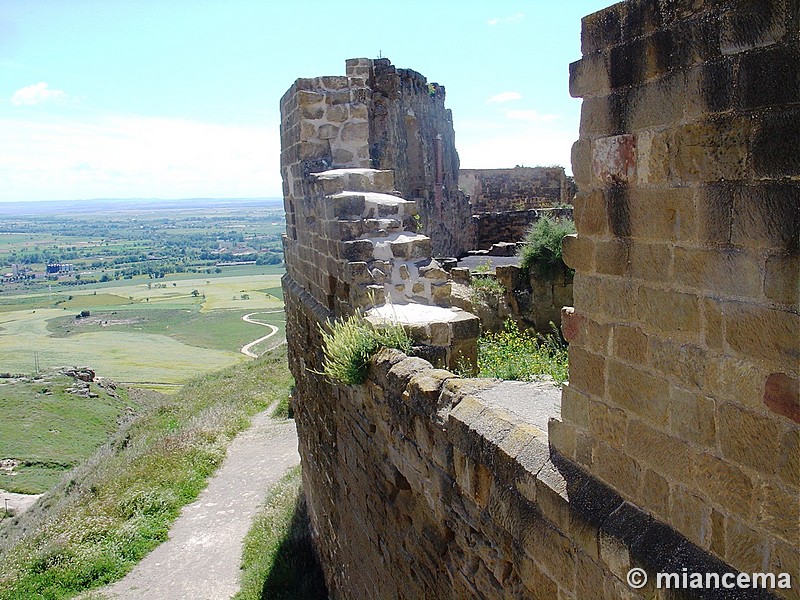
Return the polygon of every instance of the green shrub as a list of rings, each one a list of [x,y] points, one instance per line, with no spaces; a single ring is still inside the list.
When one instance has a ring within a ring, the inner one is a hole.
[[[470,281],[470,286],[474,295],[480,300],[486,300],[490,298],[502,296],[505,292],[505,288],[496,279],[489,277],[472,277]]]
[[[407,353],[411,350],[412,340],[398,323],[374,328],[362,315],[354,315],[345,319],[329,324],[321,329],[324,346],[323,350],[324,358],[322,374],[326,375],[333,381],[347,385],[355,385],[363,383],[367,376],[370,358],[381,348],[395,348]]]
[[[532,336],[524,332],[520,332],[515,322],[509,319],[504,325],[503,330],[497,333],[486,333],[478,339],[478,377],[495,378],[507,380],[534,380],[551,377],[558,386],[568,379],[568,356],[566,343],[556,334]]]
[[[524,245],[520,253],[520,267],[528,272],[532,271],[544,275],[554,274],[558,269],[565,268],[562,258],[562,241],[563,237],[576,232],[574,222],[570,219],[557,220],[546,216],[538,220],[528,231],[523,241]]]

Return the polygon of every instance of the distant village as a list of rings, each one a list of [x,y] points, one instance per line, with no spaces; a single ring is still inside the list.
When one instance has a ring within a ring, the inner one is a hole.
[[[11,271],[2,274],[2,283],[14,283],[26,281],[46,279],[51,280],[56,280],[62,277],[81,277],[75,272],[74,265],[69,263],[56,263],[46,264],[44,273],[28,266],[15,263],[11,265]]]

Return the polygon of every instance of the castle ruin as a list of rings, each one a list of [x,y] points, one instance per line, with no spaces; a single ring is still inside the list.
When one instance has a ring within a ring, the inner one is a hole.
[[[581,60],[570,66],[570,92],[583,100],[580,136],[573,148],[576,235],[564,241],[565,261],[575,269],[573,307],[564,309],[562,327],[570,343],[570,378],[562,392],[546,384],[463,379],[446,370],[474,358],[479,318],[451,305],[451,277],[435,257],[460,255],[471,248],[471,210],[457,184],[459,173],[451,116],[444,106],[444,89],[412,71],[394,68],[386,59],[349,59],[345,76],[298,79],[281,100],[282,169],[287,217],[285,294],[290,364],[297,383],[294,405],[310,516],[330,595],[335,598],[770,598],[800,598],[800,146],[800,9],[794,0],[733,0],[725,2],[627,0],[583,19]],[[398,318],[426,349],[422,358],[384,349],[374,358],[369,378],[362,386],[337,386],[321,376],[320,323],[364,309],[372,319]],[[793,589],[753,590],[658,590],[656,573],[787,573]],[[645,587],[632,588],[625,576],[635,566],[650,576]]]

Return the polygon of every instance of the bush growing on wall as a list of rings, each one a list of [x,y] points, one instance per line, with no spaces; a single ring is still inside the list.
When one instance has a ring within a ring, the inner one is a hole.
[[[558,220],[545,216],[540,219],[530,228],[523,241],[524,245],[520,253],[520,267],[527,272],[534,272],[543,275],[551,275],[559,269],[565,268],[562,258],[562,241],[565,236],[576,232],[574,222],[570,219],[566,218]]]
[[[381,348],[395,348],[407,353],[411,351],[412,340],[398,323],[375,328],[360,315],[354,315],[344,319],[338,320],[320,329],[324,344],[324,359],[322,373],[335,382],[347,385],[355,385],[363,383],[368,373],[370,359]]]

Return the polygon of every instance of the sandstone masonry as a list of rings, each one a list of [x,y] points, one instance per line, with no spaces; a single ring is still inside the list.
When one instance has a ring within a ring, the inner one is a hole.
[[[570,93],[583,98],[580,139],[573,146],[573,170],[580,190],[574,202],[577,236],[564,241],[565,262],[575,268],[574,309],[566,314],[565,330],[570,332],[570,381],[562,400],[563,421],[550,431],[553,448],[611,486],[627,499],[704,549],[742,571],[800,571],[800,317],[797,312],[800,283],[800,31],[798,3],[774,0],[754,2],[623,2],[583,19],[583,59],[570,66]]]
[[[564,242],[567,261],[575,270],[574,307],[564,310],[563,331],[570,340],[570,381],[559,401],[539,385],[465,380],[442,368],[473,355],[478,319],[450,307],[448,276],[431,257],[436,241],[416,231],[414,215],[424,197],[436,207],[444,166],[424,188],[411,183],[427,177],[401,164],[402,126],[382,137],[373,133],[369,107],[377,61],[348,61],[348,77],[298,80],[282,100],[282,159],[287,215],[285,292],[290,365],[297,381],[295,408],[311,523],[332,598],[535,598],[539,599],[770,598],[769,591],[675,593],[652,586],[655,572],[789,572],[795,587],[778,593],[797,599],[800,580],[800,372],[798,159],[800,13],[794,0],[708,2],[629,0],[583,19],[583,59],[570,67],[572,94],[584,98],[580,138],[573,147],[577,236]],[[316,374],[321,368],[320,323],[364,307],[377,319],[395,302],[433,362],[384,349],[373,360],[370,377],[363,386],[337,386]],[[411,97],[424,103],[425,88],[413,72],[395,72],[385,113],[401,115],[404,80],[420,82]],[[633,591],[624,580],[633,565],[647,570],[652,583]]]

